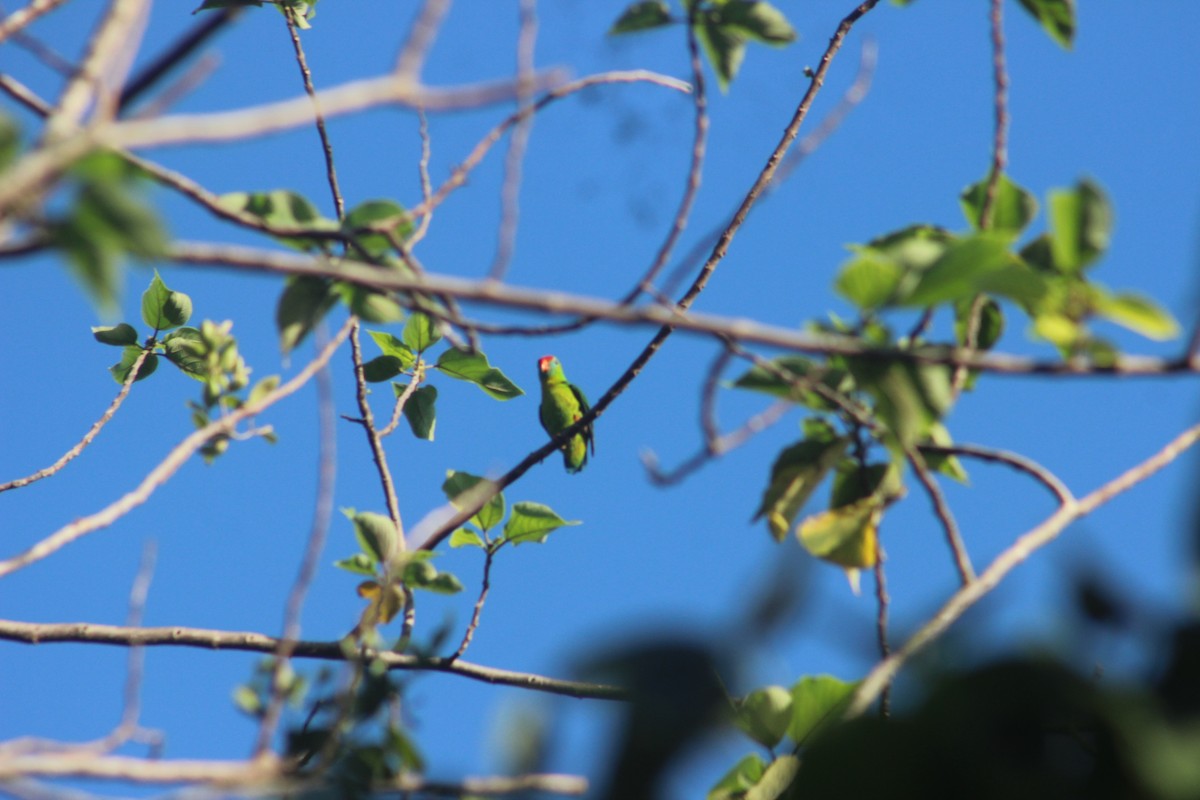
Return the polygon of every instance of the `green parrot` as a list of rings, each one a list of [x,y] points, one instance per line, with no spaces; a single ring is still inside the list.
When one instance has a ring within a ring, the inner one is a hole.
[[[566,380],[561,363],[556,357],[548,355],[537,360],[542,396],[539,412],[540,422],[548,434],[553,437],[580,419],[591,407],[580,389]],[[589,446],[594,456],[593,425],[589,424],[561,447],[564,459],[564,465],[568,473],[578,473],[586,464]]]

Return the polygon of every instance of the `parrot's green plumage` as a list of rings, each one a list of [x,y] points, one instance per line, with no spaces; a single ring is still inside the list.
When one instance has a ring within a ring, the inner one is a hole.
[[[588,401],[580,389],[566,380],[560,361],[553,356],[544,356],[537,361],[542,394],[539,416],[542,426],[552,438],[581,418],[590,408]],[[561,446],[565,468],[570,473],[579,472],[587,462],[589,448],[594,456],[594,441],[592,424],[588,424],[577,434]]]

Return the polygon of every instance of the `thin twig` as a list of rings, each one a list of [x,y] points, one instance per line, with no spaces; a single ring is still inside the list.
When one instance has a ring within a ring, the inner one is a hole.
[[[1200,424],[1187,429],[1152,456],[1076,501],[1065,502],[1040,524],[1025,533],[995,559],[975,580],[956,591],[933,617],[912,635],[905,644],[873,667],[855,691],[847,712],[848,717],[861,715],[898,672],[912,657],[938,638],[973,605],[991,592],[1011,572],[1034,553],[1054,540],[1073,522],[1089,514],[1118,495],[1141,483],[1173,461],[1200,439]]]
[[[334,203],[336,218],[340,221],[344,216],[344,200],[338,183],[331,140],[328,135],[325,121],[300,39],[295,19],[296,9],[285,5],[282,9],[305,90],[313,104],[314,121],[321,141],[326,170],[326,175]]]
[[[363,363],[359,341],[359,320],[354,319],[350,335],[351,355],[356,384],[356,396],[360,417],[352,421],[357,422],[364,429],[380,481],[389,515],[396,530],[396,547],[401,551],[405,550],[404,530],[394,483],[380,437],[374,423],[374,417],[367,396],[368,392],[363,367]],[[396,553],[387,553],[384,561],[389,561]]]
[[[260,721],[258,738],[252,755],[259,757],[267,752],[280,720],[288,689],[285,681],[292,653],[302,631],[301,618],[304,602],[315,575],[330,525],[334,504],[337,463],[336,443],[337,438],[332,379],[327,365],[316,373],[318,425],[318,462],[316,495],[309,535],[301,565],[286,602],[280,646],[275,653],[271,679],[271,697]],[[327,335],[322,325],[317,332],[319,349]]]
[[[1061,505],[1076,502],[1073,494],[1053,473],[1025,456],[1015,453],[993,449],[971,444],[957,443],[950,446],[943,446],[928,444],[921,445],[919,449],[923,452],[966,456],[989,462],[1004,464],[1029,475],[1048,489]]]
[[[76,457],[90,444],[121,406],[128,395],[146,358],[151,353],[151,349],[143,349],[133,364],[118,393],[104,413],[91,427],[81,440],[66,452],[53,464],[25,477],[16,479],[0,485],[0,492],[19,488],[55,474]]]
[[[461,657],[466,651],[472,641],[479,624],[483,608],[490,589],[490,573],[496,551],[489,546],[485,550],[485,556],[480,593],[475,603],[471,619],[465,631],[462,639],[457,649],[449,658],[453,661]]]
[[[202,20],[167,47],[165,51],[133,74],[120,95],[117,109],[126,110],[174,68],[224,28],[238,19],[244,11],[243,7],[231,6],[206,14]]]
[[[1009,77],[1006,66],[1005,45],[1003,26],[1003,0],[990,0],[990,24],[992,51],[994,92],[994,123],[990,170],[980,213],[980,227],[985,230],[992,227],[996,197],[999,183],[1007,164],[1007,136],[1009,123],[1008,106]]]
[[[681,80],[644,70],[612,71],[584,77],[551,89],[534,104],[519,109],[492,129],[473,149],[464,160],[452,170],[451,175],[440,185],[431,198],[410,211],[414,216],[428,213],[442,203],[451,192],[465,184],[470,172],[479,164],[494,145],[503,137],[504,133],[527,116],[536,113],[556,101],[593,86],[622,83],[649,83],[685,93],[691,92],[693,88]]]
[[[215,436],[233,434],[238,423],[261,412],[300,389],[328,360],[348,335],[350,326],[349,320],[328,345],[302,370],[290,380],[252,403],[248,403],[214,421],[185,438],[131,491],[94,514],[77,519],[38,542],[22,553],[0,562],[0,578],[45,558],[79,538],[110,525],[133,509],[147,501],[154,491],[171,478],[195,452]]]
[[[949,548],[962,583],[966,585],[975,579],[975,573],[960,532],[945,497],[936,481],[932,476],[924,459],[918,449],[910,448],[906,450],[906,457],[915,474],[929,496],[935,513],[943,528]]]
[[[14,12],[0,21],[0,43],[13,34],[20,31],[41,16],[52,11],[62,4],[67,0],[32,0],[27,6]]]
[[[709,462],[744,444],[760,432],[775,424],[794,408],[793,404],[787,401],[779,400],[748,419],[742,426],[721,436],[710,445],[706,444],[691,457],[670,471],[663,471],[659,468],[657,457],[651,452],[642,453],[641,459],[651,481],[660,487],[678,483]]]
[[[186,647],[272,654],[278,651],[280,639],[260,633],[204,629],[178,626],[134,628],[86,623],[34,623],[0,620],[0,640],[37,644],[67,642],[132,646]],[[627,691],[616,686],[558,679],[443,658],[426,658],[386,651],[364,650],[347,654],[343,641],[320,641],[300,640],[295,643],[292,657],[339,662],[367,659],[378,660],[390,670],[441,672],[496,685],[504,685],[583,699],[627,700]]]
[[[432,195],[432,187],[429,169],[431,157],[431,137],[429,131],[428,118],[423,109],[417,109],[418,131],[421,143],[421,153],[418,164],[418,171],[422,197],[422,205],[428,209],[421,217],[416,229],[408,239],[407,244],[410,250],[425,238],[432,221],[433,213],[433,208],[430,202]]]

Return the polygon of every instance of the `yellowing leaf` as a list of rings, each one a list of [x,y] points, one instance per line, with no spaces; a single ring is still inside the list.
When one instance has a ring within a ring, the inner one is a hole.
[[[882,501],[873,495],[852,504],[817,514],[804,520],[797,530],[797,536],[804,547],[814,556],[842,567],[845,571],[855,594],[859,593],[858,574],[861,569],[874,567],[877,562],[879,551],[877,532],[882,510]]]

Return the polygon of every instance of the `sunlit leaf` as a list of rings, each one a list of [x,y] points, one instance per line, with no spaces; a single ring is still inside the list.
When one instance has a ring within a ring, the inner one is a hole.
[[[772,467],[767,487],[753,519],[765,517],[771,534],[779,542],[787,536],[798,513],[849,445],[850,440],[845,437],[815,439],[810,438],[784,449],[776,459]]]
[[[135,346],[128,346],[123,351],[120,361],[108,369],[116,381],[120,385],[125,382],[142,352],[142,348]],[[153,374],[158,364],[158,356],[150,352],[142,363],[134,382],[143,380]]]
[[[750,754],[738,761],[713,787],[706,796],[706,800],[743,800],[746,792],[757,784],[762,777],[766,769],[766,765],[761,756],[757,754]]]
[[[434,366],[448,376],[456,379],[474,383],[488,395],[498,400],[508,400],[525,393],[497,368],[491,366],[483,353],[479,352],[472,353],[454,348],[442,352]]]
[[[186,324],[192,313],[192,301],[185,293],[170,290],[164,283],[156,270],[150,285],[142,295],[141,311],[144,322],[156,331],[167,331]]]
[[[515,545],[532,542],[543,543],[549,534],[562,527],[581,525],[581,520],[564,520],[546,505],[530,502],[518,502],[513,504],[510,516],[503,529],[503,535],[505,540]]]
[[[783,46],[791,43],[797,39],[797,33],[781,11],[764,0],[727,0],[718,5],[716,10],[723,28],[737,33],[746,38],[776,46]]]
[[[878,559],[878,547],[877,530],[882,511],[882,503],[878,497],[867,497],[855,503],[826,511],[805,519],[797,529],[798,538],[808,552],[814,556],[843,568],[855,593],[858,594],[858,574],[860,570],[874,567]]]
[[[1006,174],[1001,173],[997,182],[987,229],[1014,237],[1020,234],[1037,214],[1038,204],[1035,196],[1010,180]],[[965,216],[973,228],[980,231],[984,227],[981,219],[989,180],[986,178],[966,188],[960,196],[960,202]]]
[[[389,333],[378,331],[368,331],[368,333],[384,355],[395,357],[400,363],[401,369],[406,371],[412,369],[416,362],[416,356],[410,348],[400,339]]]
[[[818,734],[840,720],[860,682],[849,682],[840,680],[830,675],[805,676],[792,686],[792,721],[787,733],[790,739],[799,744],[810,744]]]
[[[1112,294],[1104,292],[1098,295],[1095,310],[1098,315],[1126,328],[1149,338],[1157,340],[1167,340],[1177,337],[1180,331],[1179,324],[1171,314],[1152,300],[1136,293],[1123,292]]]
[[[342,230],[353,238],[356,248],[361,248],[368,257],[377,258],[394,250],[388,234],[397,242],[403,242],[412,232],[412,219],[401,205],[391,200],[383,199],[365,201],[347,212],[341,226]]]
[[[410,315],[402,331],[402,340],[411,350],[419,353],[427,349],[442,339],[438,324],[428,315],[421,313],[415,313]]]
[[[787,732],[792,718],[792,696],[789,690],[781,686],[769,686],[753,691],[737,704],[734,720],[736,726],[752,739],[768,748],[774,748]]]
[[[484,541],[477,532],[467,528],[459,528],[452,533],[449,539],[449,546],[452,548],[458,548],[468,546],[483,548],[486,546]]]

